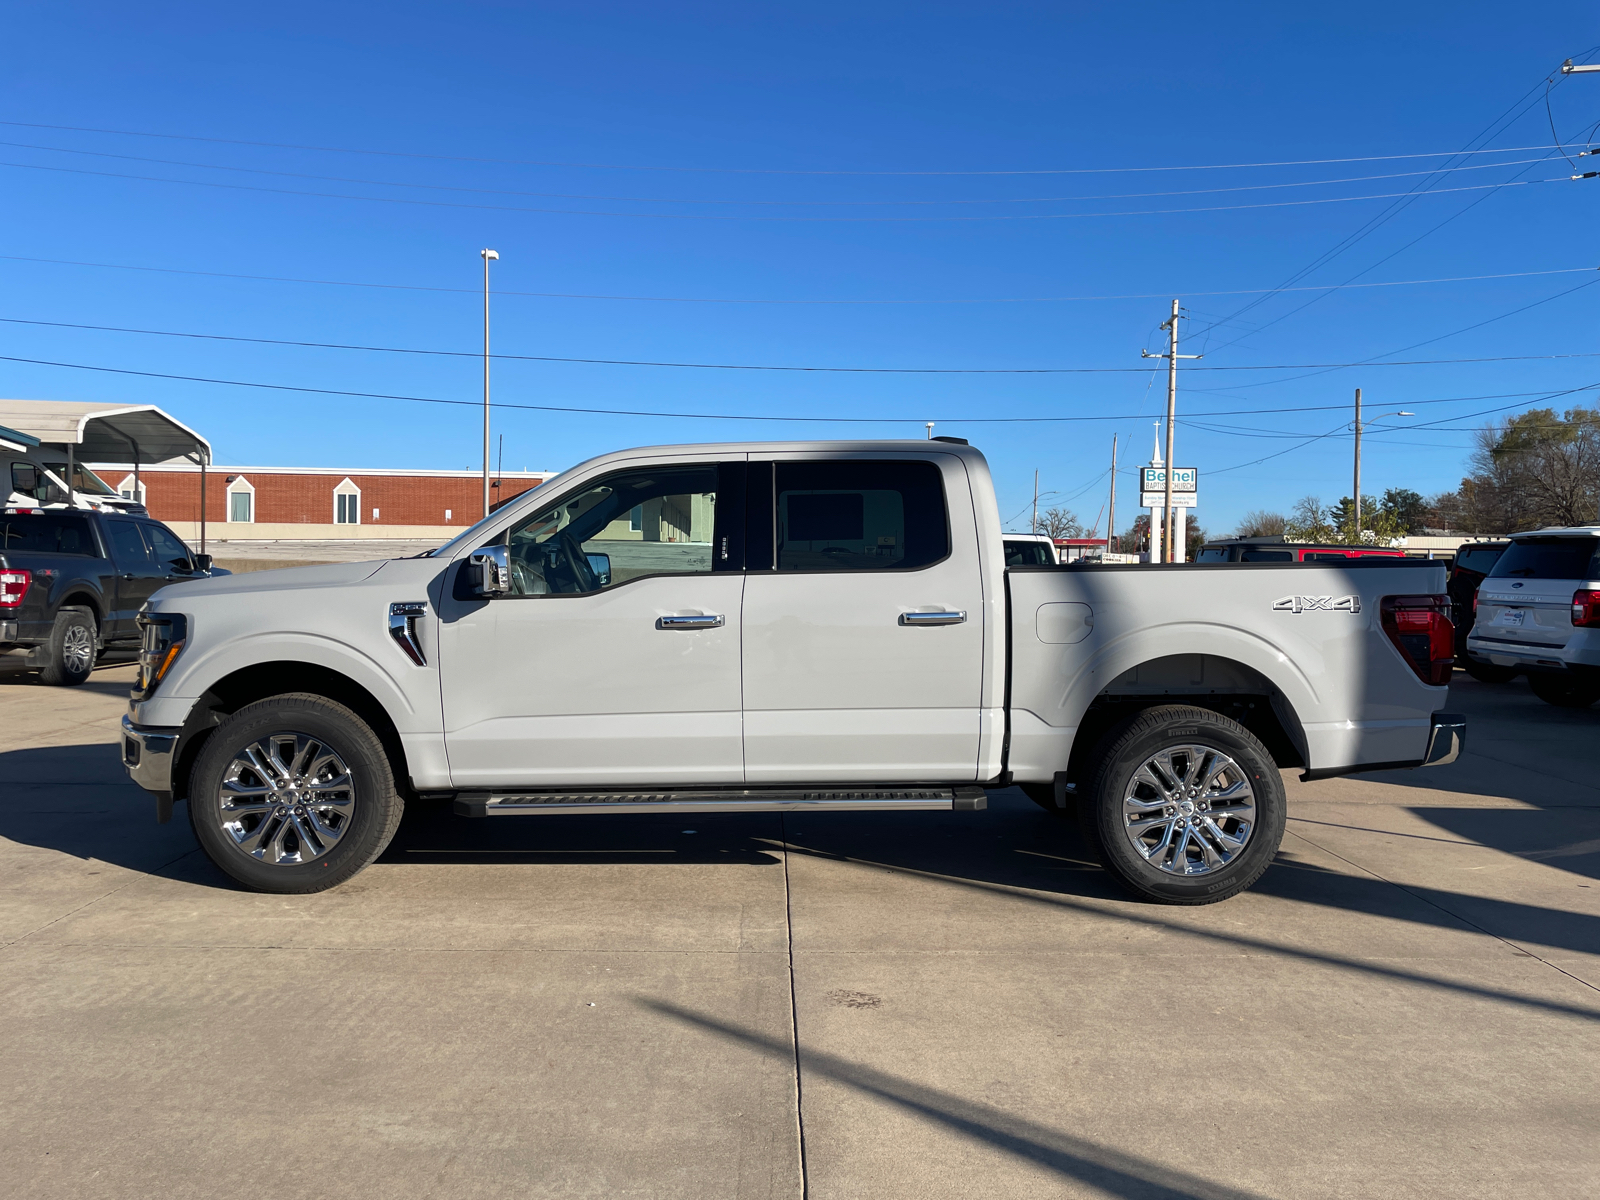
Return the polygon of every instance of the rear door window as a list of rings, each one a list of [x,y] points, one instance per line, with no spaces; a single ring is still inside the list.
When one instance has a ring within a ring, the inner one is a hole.
[[[905,570],[928,566],[949,554],[949,526],[940,469],[933,462],[844,460],[824,462],[780,462],[775,465],[776,566],[779,571],[812,572]]]
[[[87,517],[68,513],[0,515],[0,551],[48,553],[98,558],[99,550]]]
[[[1247,562],[1289,562],[1294,560],[1294,552],[1286,549],[1246,549],[1242,552],[1241,561]]]
[[[1493,578],[1513,577],[1538,579],[1581,580],[1600,577],[1600,561],[1596,561],[1596,552],[1600,547],[1600,539],[1589,537],[1536,537],[1516,540],[1506,549],[1489,574]]]
[[[1229,562],[1229,549],[1225,547],[1203,548],[1197,556],[1197,562]]]
[[[1321,562],[1330,561],[1344,561],[1350,556],[1344,552],[1324,551],[1305,552],[1303,561]]]

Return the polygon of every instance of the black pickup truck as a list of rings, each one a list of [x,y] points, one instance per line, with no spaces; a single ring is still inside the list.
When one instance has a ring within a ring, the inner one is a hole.
[[[59,686],[84,683],[102,652],[137,652],[140,634],[135,617],[154,591],[173,583],[227,572],[212,570],[210,556],[195,554],[168,527],[146,516],[59,508],[10,508],[0,509],[0,652],[27,648],[29,665],[40,668],[43,682]]]

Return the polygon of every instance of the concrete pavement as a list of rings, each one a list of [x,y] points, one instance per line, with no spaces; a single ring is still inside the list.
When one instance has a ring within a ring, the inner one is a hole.
[[[1131,902],[1085,859],[1070,827],[1009,790],[977,814],[536,818],[471,822],[440,809],[412,812],[384,858],[341,889],[306,898],[239,892],[197,852],[184,810],[165,828],[119,767],[115,732],[131,668],[103,669],[84,689],[43,689],[21,674],[0,677],[0,1122],[11,1193],[31,1196],[213,1196],[1064,1197],[1577,1196],[1600,1189],[1600,795],[1586,758],[1600,738],[1600,711],[1552,710],[1524,688],[1457,680],[1451,705],[1470,714],[1469,753],[1454,766],[1290,786],[1291,819],[1281,858],[1252,892],[1211,908],[1173,909]]]

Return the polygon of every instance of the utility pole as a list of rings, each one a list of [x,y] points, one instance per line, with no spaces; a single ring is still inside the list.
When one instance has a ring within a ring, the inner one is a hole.
[[[1111,466],[1111,475],[1108,520],[1107,552],[1112,550],[1114,540],[1115,518],[1115,491],[1117,463],[1117,435],[1114,433]]]
[[[1039,472],[1036,468],[1035,474],[1033,504],[1033,512],[1031,530],[1033,534],[1037,535],[1039,531],[1038,524],[1038,498],[1039,490],[1038,486]]]
[[[1575,65],[1569,57],[1564,63],[1561,69],[1562,75],[1569,75],[1583,73],[1595,73],[1600,72],[1600,64],[1587,64]],[[1594,172],[1588,172],[1581,175],[1573,175],[1571,179],[1591,178],[1600,173]],[[1584,153],[1595,153],[1591,150],[1580,152],[1580,156]],[[1597,513],[1597,519],[1600,519],[1600,513]]]
[[[482,482],[483,504],[483,516],[488,517],[491,508],[490,483],[491,451],[490,416],[490,337],[489,314],[489,263],[499,259],[498,251],[484,248],[480,253],[484,263],[483,318],[484,343],[483,352],[483,478]]]
[[[1361,446],[1362,424],[1361,418],[1362,398],[1362,390],[1358,387],[1355,391],[1354,466],[1353,485],[1355,542],[1361,542]]]
[[[1164,355],[1152,355],[1143,349],[1140,354],[1147,358],[1166,358],[1169,362],[1168,395],[1166,422],[1164,512],[1164,542],[1162,556],[1165,562],[1174,562],[1174,525],[1173,492],[1175,406],[1177,382],[1177,363],[1179,359],[1199,359],[1204,355],[1179,355],[1178,350],[1178,322],[1180,318],[1179,299],[1173,298],[1170,319],[1160,327],[1169,332],[1169,352]]]

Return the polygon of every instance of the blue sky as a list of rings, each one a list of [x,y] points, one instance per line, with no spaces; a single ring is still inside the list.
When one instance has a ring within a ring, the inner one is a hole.
[[[755,422],[497,409],[507,469],[554,469],[621,445],[797,436],[922,436],[924,420],[983,447],[994,466],[1004,515],[1024,526],[1034,478],[1091,524],[1104,505],[1112,433],[1146,460],[1165,382],[1141,367],[1174,295],[1185,303],[1184,349],[1206,353],[1180,380],[1178,459],[1201,468],[1201,523],[1223,531],[1245,510],[1349,492],[1351,440],[1336,431],[1358,385],[1371,413],[1413,409],[1367,436],[1363,489],[1455,487],[1477,424],[1533,404],[1593,403],[1593,390],[1541,402],[1539,396],[1600,383],[1600,356],[1596,340],[1595,180],[1572,182],[1549,123],[1575,155],[1600,117],[1600,74],[1542,83],[1565,57],[1600,54],[1593,5],[729,5],[12,6],[0,134],[0,356],[125,370],[469,402],[481,396],[477,359],[299,347],[14,323],[22,321],[461,352],[481,349],[480,247],[495,247],[494,348],[503,354],[702,363],[885,368],[1122,369],[1097,373],[921,374],[745,371],[518,361],[495,363],[495,398],[508,404],[754,416]],[[477,468],[482,432],[471,407],[233,387],[0,360],[0,395],[157,403],[211,437],[219,463]],[[1381,358],[1504,360],[1301,369]],[[1294,286],[1389,285],[1270,293],[1358,233]],[[1118,527],[1133,516],[1131,477],[1122,477]]]

